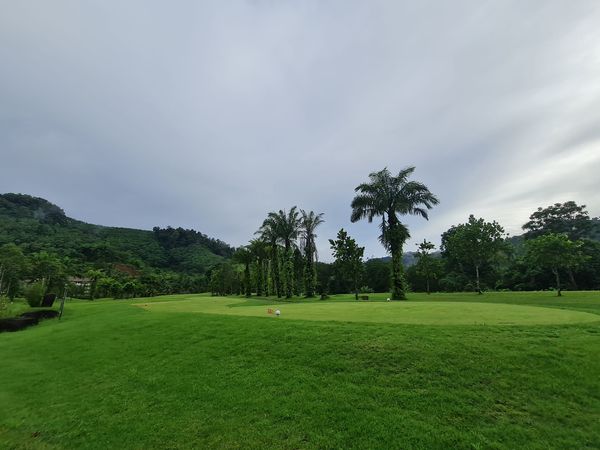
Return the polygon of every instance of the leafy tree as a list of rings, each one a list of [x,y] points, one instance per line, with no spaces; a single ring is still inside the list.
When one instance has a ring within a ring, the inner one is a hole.
[[[390,290],[390,278],[391,268],[390,262],[384,260],[380,258],[376,258],[368,260],[364,264],[365,280],[368,286],[372,288],[376,292],[385,292]]]
[[[549,269],[555,277],[557,293],[558,297],[562,295],[561,290],[560,271],[572,269],[584,262],[586,258],[582,252],[582,241],[571,241],[566,234],[562,234],[548,233],[526,242],[527,250],[527,258],[536,266],[543,269]]]
[[[505,240],[504,229],[496,222],[487,222],[481,218],[477,219],[471,214],[467,223],[454,226],[442,235],[442,249],[444,256],[455,260],[460,264],[471,268],[475,272],[476,286],[476,290],[480,295],[482,292],[480,282],[480,271],[483,266],[492,262],[497,258],[500,252],[507,249]]]
[[[583,239],[581,250],[585,257],[585,264],[581,264],[576,268],[577,274],[577,278],[580,282],[579,286],[588,289],[600,289],[600,242],[586,239]]]
[[[211,276],[210,287],[213,294],[223,296],[238,292],[240,287],[239,280],[230,262],[225,262],[212,269]]]
[[[418,248],[416,255],[417,259],[416,268],[417,273],[425,278],[426,282],[426,290],[427,294],[430,294],[430,279],[437,279],[440,273],[440,260],[436,258],[430,253],[436,248],[434,244],[424,239],[421,243],[417,244]]]
[[[564,203],[556,203],[545,208],[540,208],[530,216],[530,220],[522,228],[527,231],[524,236],[528,240],[546,234],[552,233],[557,234],[561,233],[565,234],[572,240],[576,240],[584,238],[593,237],[600,229],[598,221],[590,218],[585,205],[578,205],[573,201],[569,201]],[[572,269],[568,267],[567,274],[574,289],[577,289],[577,283]]]
[[[302,217],[300,227],[301,247],[304,251],[305,267],[304,275],[305,285],[305,295],[307,298],[314,297],[317,277],[316,273],[315,264],[318,258],[315,240],[317,236],[315,231],[318,226],[324,222],[323,217],[323,213],[316,214],[312,211],[307,212],[301,209]]]
[[[91,269],[86,272],[86,276],[90,279],[90,290],[89,294],[91,300],[95,300],[97,291],[98,280],[105,276],[104,272],[100,270],[95,269]]]
[[[423,183],[407,180],[416,168],[409,167],[400,171],[397,176],[393,176],[387,168],[369,175],[369,182],[361,184],[355,188],[356,195],[351,204],[352,210],[351,221],[355,222],[365,218],[371,223],[375,217],[382,217],[380,241],[391,254],[392,258],[392,296],[394,300],[405,299],[406,286],[403,275],[402,258],[402,249],[406,239],[410,237],[408,228],[400,222],[398,215],[416,215],[428,219],[427,211],[440,202]]]
[[[578,205],[573,201],[569,201],[564,203],[556,203],[545,208],[538,208],[536,212],[532,213],[527,223],[521,227],[526,231],[525,237],[529,239],[551,233],[557,234],[564,233],[572,240],[583,238],[587,236],[593,224],[586,209],[586,205]]]
[[[364,252],[364,247],[359,247],[354,239],[350,237],[344,229],[340,229],[335,240],[329,240],[333,255],[335,259],[335,264],[344,276],[352,280],[353,289],[355,297],[358,301],[359,280],[362,270],[362,260]]]
[[[20,247],[14,244],[11,243],[0,246],[0,296],[6,294],[9,298],[13,299],[19,287],[19,282],[24,276],[28,268],[28,262]]]
[[[64,283],[65,272],[65,268],[61,260],[57,255],[43,251],[32,255],[32,272],[34,279],[41,280],[46,293],[53,287],[61,288]]]
[[[330,293],[331,286],[331,282],[333,278],[334,269],[333,264],[331,264],[320,262],[316,262],[315,265],[317,275],[317,279],[316,292],[322,296]]]

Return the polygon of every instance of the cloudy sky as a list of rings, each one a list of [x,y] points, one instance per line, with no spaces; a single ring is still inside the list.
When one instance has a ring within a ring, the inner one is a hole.
[[[514,235],[536,207],[569,200],[587,204],[591,215],[600,216],[600,4],[599,0],[406,1],[169,1],[0,0],[0,192],[19,192],[44,197],[62,207],[72,217],[98,224],[143,228],[171,225],[197,229],[234,245],[246,243],[268,211],[293,206],[325,213],[326,221],[319,233],[321,259],[329,259],[327,239],[343,226],[366,247],[366,255],[383,256],[376,224],[351,224],[349,220],[353,189],[372,171],[387,167],[394,171],[415,164],[415,178],[426,183],[442,202],[431,213],[430,221],[407,219],[413,238],[407,250],[425,237],[438,243],[440,233],[473,214],[498,221]]]

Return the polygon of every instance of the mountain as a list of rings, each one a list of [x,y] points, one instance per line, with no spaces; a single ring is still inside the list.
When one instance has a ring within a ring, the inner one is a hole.
[[[82,272],[88,268],[128,267],[132,270],[154,269],[193,275],[202,275],[209,269],[233,254],[234,248],[219,240],[211,238],[197,231],[170,227],[163,229],[156,227],[152,230],[144,230],[103,226],[90,224],[68,217],[61,208],[44,199],[22,194],[0,194],[0,246],[9,243],[17,244],[26,255],[42,251],[53,253],[66,260],[73,273]]]

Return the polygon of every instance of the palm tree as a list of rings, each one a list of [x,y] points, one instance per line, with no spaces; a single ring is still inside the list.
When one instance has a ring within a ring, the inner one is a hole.
[[[241,247],[236,250],[233,256],[235,261],[244,265],[244,286],[245,296],[249,298],[251,295],[250,265],[253,260],[253,255],[247,247]]]
[[[275,237],[274,243],[279,243],[283,244],[285,249],[284,258],[284,263],[283,280],[285,284],[286,297],[291,298],[293,294],[294,273],[293,262],[293,249],[295,246],[298,235],[300,223],[299,213],[295,205],[286,213],[285,209],[277,212],[270,212],[264,222],[259,232],[264,235],[268,236],[271,240]],[[278,283],[281,285],[281,278]],[[278,297],[280,292],[279,288]]]
[[[305,297],[314,297],[316,282],[316,273],[315,262],[318,256],[315,242],[316,236],[315,231],[318,226],[324,222],[323,213],[316,214],[312,211],[308,212],[301,210],[302,218],[300,228],[301,248],[303,249],[305,258]]]
[[[423,183],[407,180],[414,171],[416,167],[409,167],[400,171],[397,176],[393,176],[387,168],[380,171],[369,174],[369,182],[361,184],[355,188],[356,195],[351,204],[352,210],[351,219],[352,223],[365,218],[371,223],[375,217],[382,217],[380,241],[391,254],[392,258],[392,299],[397,300],[406,299],[402,263],[402,248],[404,243],[410,236],[408,228],[400,222],[398,215],[417,215],[429,220],[427,211],[440,202]]]
[[[254,234],[258,234],[263,241],[267,242],[270,252],[270,267],[271,277],[274,287],[275,292],[278,298],[282,296],[280,267],[279,262],[279,249],[277,241],[278,241],[278,224],[275,213],[269,213],[268,217],[264,220],[262,225],[258,231]]]
[[[252,239],[248,247],[252,255],[257,268],[256,274],[257,296],[262,296],[266,292],[268,297],[268,288],[265,289],[268,283],[266,283],[267,280],[265,276],[265,263],[269,255],[269,244],[265,240],[259,239]]]

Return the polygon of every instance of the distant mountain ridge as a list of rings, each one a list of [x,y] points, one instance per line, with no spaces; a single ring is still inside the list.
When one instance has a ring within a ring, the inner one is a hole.
[[[139,268],[154,268],[189,274],[202,274],[218,263],[232,255],[235,249],[222,241],[211,238],[197,231],[170,227],[163,229],[156,227],[152,230],[144,230],[96,225],[90,224],[68,217],[60,207],[42,198],[21,194],[8,193],[0,195],[0,245],[11,243],[19,245],[25,253],[44,251],[55,253],[64,258],[68,258],[83,268],[87,265],[104,265],[125,264]]]

